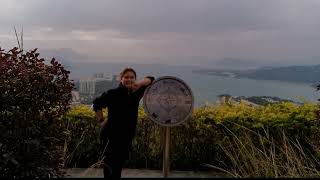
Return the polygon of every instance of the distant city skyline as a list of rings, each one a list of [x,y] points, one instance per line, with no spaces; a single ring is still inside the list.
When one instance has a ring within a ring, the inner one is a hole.
[[[2,0],[0,8],[0,47],[7,49],[17,45],[13,27],[15,26],[20,34],[22,26],[24,31],[24,43],[25,49],[38,48],[42,51],[60,53],[62,49],[68,50],[88,61],[103,62],[152,63],[212,66],[217,65],[234,67],[241,66],[312,64],[320,64],[320,33],[320,0],[270,0],[266,1],[246,0],[131,0],[124,1],[114,0],[99,1],[90,0],[30,0],[26,1],[10,0]],[[71,60],[79,61],[82,59],[75,57]]]

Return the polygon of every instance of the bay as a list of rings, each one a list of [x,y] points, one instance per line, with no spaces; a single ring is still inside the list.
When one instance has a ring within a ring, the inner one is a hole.
[[[174,76],[179,78],[186,82],[191,89],[193,93],[195,101],[195,106],[201,106],[205,104],[215,103],[218,99],[218,95],[225,94],[229,94],[233,96],[273,96],[300,102],[304,100],[309,101],[316,102],[319,97],[320,99],[320,93],[315,90],[309,83],[298,83],[278,81],[246,79],[244,78],[239,79],[230,77],[225,77],[203,74],[194,73],[193,70],[201,69],[203,67],[181,66],[172,66],[160,64],[143,64],[121,63],[74,63],[71,67],[71,78],[76,80],[79,79],[92,77],[94,73],[104,73],[118,75],[121,70],[126,67],[131,67],[135,69],[138,75],[138,79],[148,75],[152,75],[158,78],[162,76]]]

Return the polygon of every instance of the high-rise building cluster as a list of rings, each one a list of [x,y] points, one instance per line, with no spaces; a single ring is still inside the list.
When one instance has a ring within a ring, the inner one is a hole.
[[[99,94],[108,89],[112,88],[115,84],[116,79],[116,75],[111,75],[104,73],[95,73],[92,78],[84,79],[80,79],[79,82],[79,93],[84,94],[90,95],[94,95]]]

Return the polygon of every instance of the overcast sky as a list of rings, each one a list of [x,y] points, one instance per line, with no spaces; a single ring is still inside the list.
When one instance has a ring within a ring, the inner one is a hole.
[[[24,27],[24,44],[27,49],[32,48],[48,49],[71,48],[78,53],[97,57],[97,61],[112,62],[116,60],[130,62],[145,62],[149,63],[156,62],[180,64],[186,65],[191,64],[204,64],[212,62],[220,62],[224,59],[254,62],[258,64],[266,64],[266,61],[277,64],[320,64],[320,0],[85,0],[0,0],[0,46],[8,49],[16,44],[13,28],[14,24],[19,31]]]

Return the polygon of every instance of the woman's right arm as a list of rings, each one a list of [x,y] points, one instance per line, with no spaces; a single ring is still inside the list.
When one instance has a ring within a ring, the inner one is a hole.
[[[102,110],[98,110],[97,112],[96,110],[96,117],[97,119],[101,124],[104,120],[103,114]]]
[[[102,123],[104,120],[102,109],[107,107],[109,102],[110,102],[110,92],[108,91],[103,93],[102,94],[102,95],[94,99],[93,104],[93,109],[96,113],[96,116],[99,122]]]

